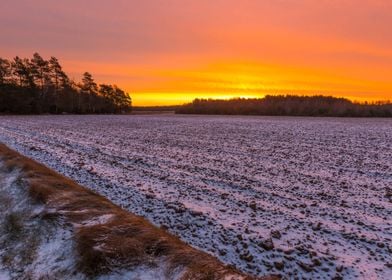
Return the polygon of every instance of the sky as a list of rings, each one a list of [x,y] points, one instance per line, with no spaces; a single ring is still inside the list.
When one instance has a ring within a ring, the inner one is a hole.
[[[91,72],[98,83],[114,83],[131,93],[134,105],[165,105],[186,103],[197,97],[209,98],[262,97],[268,94],[293,94],[306,95],[321,94],[346,97],[358,101],[392,100],[392,0],[109,0],[70,0],[64,1],[42,0],[5,0],[0,2],[0,57],[11,58],[15,56],[30,57],[35,51],[47,58],[53,55],[57,57],[70,77],[78,81],[85,70]]]

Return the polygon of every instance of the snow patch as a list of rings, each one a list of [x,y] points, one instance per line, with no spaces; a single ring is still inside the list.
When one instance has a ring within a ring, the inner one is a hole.
[[[319,118],[185,116],[48,116],[28,117],[0,116],[0,140],[22,153],[39,161],[100,193],[122,207],[147,218],[156,225],[162,225],[188,243],[213,254],[226,263],[235,265],[248,273],[260,275],[278,273],[291,277],[318,279],[329,279],[338,276],[348,279],[385,279],[391,274],[392,210],[391,192],[392,178],[392,121],[384,119],[355,119]]]

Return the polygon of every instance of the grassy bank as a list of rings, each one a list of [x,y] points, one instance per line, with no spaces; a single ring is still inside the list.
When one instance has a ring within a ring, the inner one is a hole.
[[[141,217],[132,214],[113,204],[105,198],[83,187],[38,163],[18,154],[0,143],[0,175],[3,181],[0,193],[2,212],[0,217],[2,234],[0,245],[1,266],[10,272],[10,278],[28,277],[35,279],[42,277],[66,277],[70,279],[83,277],[87,279],[103,277],[129,278],[135,270],[141,275],[160,275],[161,279],[256,279],[238,272],[235,268],[223,265],[216,258],[189,246],[164,230],[157,228]],[[45,269],[45,263],[61,269]],[[14,248],[13,253],[10,253],[10,248]],[[59,248],[52,252],[52,248]]]

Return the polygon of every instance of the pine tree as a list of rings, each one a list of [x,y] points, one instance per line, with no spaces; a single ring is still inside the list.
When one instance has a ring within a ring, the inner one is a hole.
[[[34,113],[58,113],[62,112],[77,113],[115,113],[123,111],[129,111],[131,105],[129,96],[123,91],[115,86],[102,84],[99,88],[89,72],[84,73],[82,83],[77,85],[75,82],[69,79],[63,70],[57,58],[51,57],[49,61],[44,60],[38,53],[34,53],[32,60],[16,56],[12,61],[6,59],[0,58],[0,112],[29,114]]]
[[[57,58],[52,56],[49,61],[49,66],[50,76],[55,88],[56,92],[63,88],[69,83],[69,79],[68,77],[62,69],[62,67],[59,62]]]
[[[94,97],[96,96],[98,89],[97,85],[94,80],[92,76],[89,72],[85,72],[83,75],[82,81],[82,85],[81,90],[82,88],[83,93],[87,94],[87,101],[88,109],[87,109],[89,113],[95,113],[95,107],[93,103]]]
[[[0,58],[0,85],[6,84],[7,80],[11,74],[11,66],[10,62],[6,59]]]
[[[23,87],[28,87],[35,88],[34,78],[32,73],[30,61],[27,59],[22,59],[17,56],[16,56],[11,64],[12,66],[12,74],[16,77],[19,82],[19,85]]]
[[[45,83],[49,81],[50,81],[49,68],[49,62],[43,59],[38,53],[34,53],[33,57],[31,60],[31,64],[32,74],[38,87],[41,89],[42,95],[44,90],[46,84]]]

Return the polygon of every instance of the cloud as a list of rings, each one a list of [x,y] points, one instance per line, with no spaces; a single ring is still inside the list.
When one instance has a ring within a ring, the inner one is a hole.
[[[239,61],[251,61],[256,67],[267,64],[279,66],[283,76],[293,68],[307,68],[308,72],[323,72],[325,81],[319,84],[327,91],[332,89],[327,86],[331,77],[330,72],[349,80],[364,80],[362,87],[356,83],[349,91],[361,91],[364,87],[371,96],[372,89],[369,85],[381,81],[386,93],[392,89],[392,80],[384,74],[391,70],[392,20],[391,14],[392,2],[388,0],[319,0],[264,0],[146,0],[86,1],[16,0],[0,2],[0,31],[2,35],[1,56],[28,56],[37,51],[45,56],[56,55],[75,76],[86,70],[97,73],[99,78],[118,80],[119,85],[140,90],[150,82],[162,87],[161,92],[191,92],[196,82],[202,83],[196,87],[207,91],[198,76],[181,83],[177,86],[168,81],[176,77],[162,77],[156,73],[163,69],[175,70],[178,79],[182,79],[181,71],[204,69],[212,64],[222,62],[235,65]],[[302,76],[303,84],[309,83],[308,77]],[[280,75],[271,70],[269,75]],[[228,76],[236,71],[230,68]],[[161,79],[169,79],[164,84]]]

